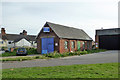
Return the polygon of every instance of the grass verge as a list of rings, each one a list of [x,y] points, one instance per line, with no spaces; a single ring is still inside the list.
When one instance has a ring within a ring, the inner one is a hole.
[[[94,50],[82,51],[70,52],[62,53],[62,54],[55,52],[51,53],[38,56],[30,56],[18,57],[20,56],[13,58],[11,58],[7,57],[9,58],[4,58],[0,60],[1,61],[3,62],[8,61],[20,61],[29,60],[38,59],[42,59],[55,58],[65,57],[69,56],[80,55],[78,56],[88,54],[94,53],[107,51],[103,49],[96,49],[98,50]],[[13,53],[7,53],[9,52],[3,54],[1,55],[7,56],[11,55]],[[14,55],[15,55],[15,51],[13,54]],[[31,52],[30,54],[32,54]]]
[[[4,58],[0,60],[1,61],[3,62],[8,61],[23,61],[27,60],[40,59],[47,59],[49,58],[41,55],[39,56],[25,56],[23,57],[19,56],[21,57],[11,58]]]
[[[4,78],[118,78],[118,63],[105,63],[101,64],[92,64],[76,65],[62,66],[46,67],[39,67],[25,68],[21,68],[7,69],[3,69],[2,76]]]
[[[87,54],[93,53],[104,52],[108,50],[104,49],[92,49],[94,50],[90,50],[86,51],[89,53]]]
[[[6,52],[2,54],[0,54],[0,56],[4,57],[15,56],[16,56],[16,51],[12,51],[14,52]]]

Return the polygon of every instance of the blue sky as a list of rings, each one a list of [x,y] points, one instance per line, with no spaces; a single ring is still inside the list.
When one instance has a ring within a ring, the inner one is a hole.
[[[51,22],[68,26],[77,28],[82,29],[91,37],[94,39],[96,29],[100,29],[102,26],[104,29],[111,28],[117,28],[118,26],[118,1],[112,0],[107,0],[105,1],[101,0],[97,1],[93,0],[79,0],[81,1],[63,2],[41,2],[19,2],[2,2],[2,23],[0,23],[1,27],[5,27],[7,33],[13,33],[18,34],[24,29],[29,33],[27,34],[36,35],[37,35],[45,23],[47,21]]]

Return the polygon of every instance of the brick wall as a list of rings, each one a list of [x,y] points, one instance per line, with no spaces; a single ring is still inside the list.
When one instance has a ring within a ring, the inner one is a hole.
[[[95,43],[98,43],[97,45],[98,45],[96,48],[99,48],[99,37],[98,35],[95,35]],[[96,44],[94,45],[96,46]]]
[[[41,41],[40,36],[37,40],[37,52],[40,53],[41,53]]]
[[[68,47],[68,49],[65,49],[64,42],[67,41],[68,41],[68,46],[69,44],[70,46],[69,41],[70,40],[64,39],[60,39],[59,42],[59,51],[60,53],[69,52],[70,48],[69,50],[69,46]]]
[[[60,38],[59,45],[60,43],[59,48],[59,52],[62,53],[66,52],[70,52],[73,51],[71,52],[77,51],[78,47],[77,49],[77,41],[80,41],[80,50],[85,50],[83,49],[88,50],[92,49],[92,42],[91,41],[87,41],[75,40],[61,39]],[[68,43],[68,49],[65,49],[64,42],[67,41]],[[75,43],[75,47],[73,49],[72,46],[71,42],[74,41]],[[83,41],[85,44],[85,49],[83,46]],[[89,43],[89,48],[88,46]]]

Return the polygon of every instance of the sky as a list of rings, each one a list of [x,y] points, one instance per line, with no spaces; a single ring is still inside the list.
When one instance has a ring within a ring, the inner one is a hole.
[[[13,34],[18,34],[23,31],[21,30],[25,30],[27,31],[29,35],[37,35],[46,22],[46,21],[59,24],[68,26],[76,28],[83,29],[94,41],[95,39],[95,30],[103,28],[104,29],[113,28],[117,28],[118,26],[118,0],[73,0],[60,0],[62,1],[56,0],[47,1],[49,0],[42,1],[44,0],[22,0],[21,1],[15,0],[17,1],[11,0],[11,2],[8,0],[4,0],[6,1],[2,1],[1,7],[2,11],[1,16],[2,18],[0,24],[0,28],[3,27],[6,29],[6,33]]]

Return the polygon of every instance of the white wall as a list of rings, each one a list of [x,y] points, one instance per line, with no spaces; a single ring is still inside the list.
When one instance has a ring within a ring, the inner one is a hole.
[[[7,43],[6,42],[8,41],[4,40],[3,41],[0,37],[0,47],[7,47]],[[2,42],[3,42],[3,43],[2,44]]]
[[[21,39],[19,42],[15,43],[16,48],[17,47],[21,47],[24,46],[31,47],[31,43],[25,39]]]
[[[7,47],[9,48],[14,47],[14,43],[12,43],[13,41],[12,40],[8,40],[7,43]],[[11,44],[8,43],[11,42]]]

